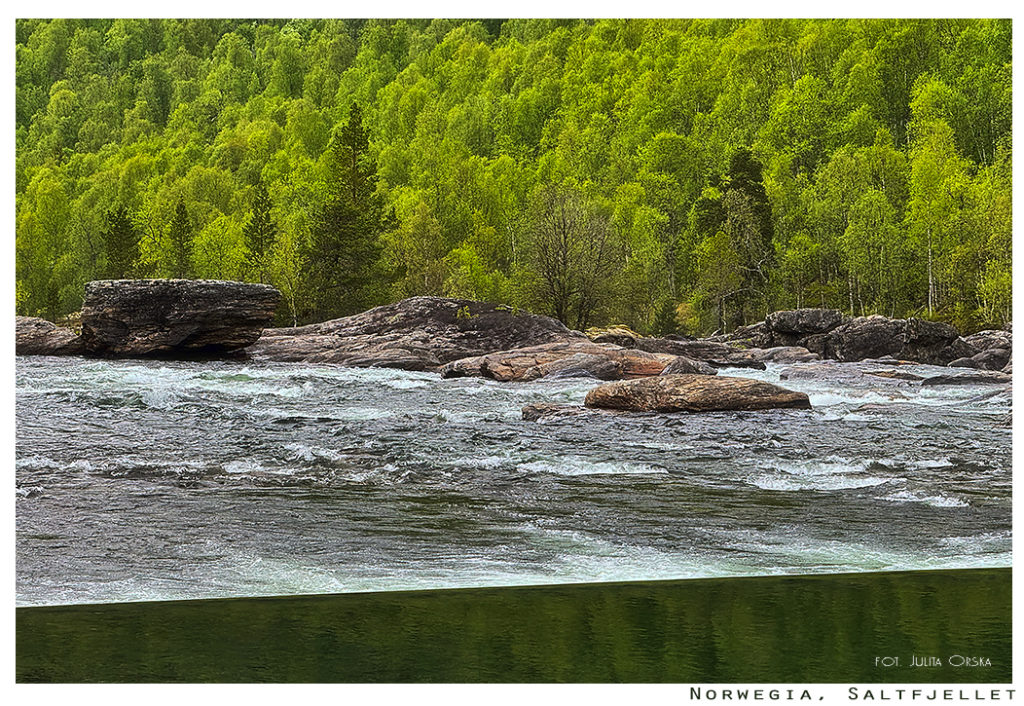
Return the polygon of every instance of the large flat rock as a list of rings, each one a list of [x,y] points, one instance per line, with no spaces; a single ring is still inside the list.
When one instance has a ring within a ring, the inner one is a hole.
[[[810,402],[806,394],[789,390],[763,381],[733,377],[697,375],[665,375],[649,378],[609,383],[595,388],[586,395],[585,402],[586,407],[646,412],[699,412],[787,408],[810,409]]]
[[[407,299],[347,317],[296,328],[268,329],[247,351],[256,360],[331,363],[359,367],[392,367],[413,370],[434,370],[449,362],[499,351],[561,341],[588,340],[580,333],[572,331],[553,318],[516,311],[509,307],[470,300],[422,296]]]
[[[68,328],[60,327],[51,322],[41,318],[16,316],[16,355],[79,355],[84,351],[80,337]]]
[[[496,352],[454,361],[440,368],[442,377],[483,377],[505,382],[516,381],[527,381],[550,377],[587,376],[605,380],[614,380],[659,375],[665,368],[676,360],[675,356],[647,352],[623,347],[608,343],[596,343],[583,338]]]
[[[207,280],[104,280],[87,283],[82,315],[82,344],[88,354],[115,357],[171,357],[214,356],[237,350],[252,344],[271,321],[280,298],[279,291],[269,285]]]

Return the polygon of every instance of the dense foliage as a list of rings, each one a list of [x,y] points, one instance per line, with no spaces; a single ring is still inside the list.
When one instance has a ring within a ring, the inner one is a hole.
[[[179,276],[270,281],[285,293],[281,323],[326,318],[413,294],[446,294],[496,301],[556,315],[575,327],[617,321],[641,330],[704,332],[758,319],[773,308],[828,305],[853,312],[941,317],[968,329],[1003,324],[1011,318],[1011,22],[986,20],[447,21],[29,20],[17,22],[17,312],[56,318],[80,308],[85,281],[110,276]]]

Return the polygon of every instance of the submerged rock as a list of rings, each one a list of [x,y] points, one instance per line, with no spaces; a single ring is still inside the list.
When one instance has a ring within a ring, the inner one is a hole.
[[[957,385],[962,384],[1006,384],[1012,382],[1012,375],[999,371],[979,371],[974,372],[940,375],[927,378],[922,381],[922,386]]]
[[[590,411],[584,407],[577,405],[566,405],[551,403],[535,403],[527,405],[522,408],[522,419],[526,421],[533,421],[551,419],[570,418],[583,415]]]
[[[583,334],[571,331],[560,322],[549,317],[515,311],[509,307],[462,299],[423,296],[415,297],[350,316],[297,328],[269,329],[247,351],[256,360],[331,363],[360,367],[396,367],[412,370],[433,370],[452,361],[493,352],[559,341],[588,341]]]
[[[763,362],[791,363],[806,362],[821,360],[821,356],[817,353],[800,346],[775,346],[762,349],[754,348],[747,351],[751,359]]]
[[[58,326],[51,322],[41,318],[33,317],[16,316],[16,355],[81,355],[84,350],[79,336],[69,329]]]
[[[868,375],[890,379],[913,381],[920,381],[925,379],[923,376],[903,371],[891,370],[876,370],[874,371],[865,371],[864,375]]]
[[[744,378],[698,375],[666,375],[651,378],[610,383],[595,388],[587,394],[585,401],[587,407],[633,411],[684,412],[697,412],[789,408],[810,409],[810,402],[806,394],[789,390],[766,382]]]
[[[464,377],[484,377],[500,381],[529,381],[551,376],[591,376],[599,379],[610,380],[658,375],[664,368],[675,360],[675,356],[650,353],[608,344],[598,344],[584,338],[502,351],[461,359],[444,365],[440,371],[443,378]]]
[[[268,285],[206,280],[106,280],[87,283],[82,313],[82,344],[89,354],[114,357],[184,357],[214,355],[241,349],[253,343],[273,317],[280,295],[276,289]]]

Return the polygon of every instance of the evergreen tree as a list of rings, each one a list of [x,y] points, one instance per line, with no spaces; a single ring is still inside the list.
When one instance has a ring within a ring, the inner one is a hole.
[[[767,295],[767,287],[774,256],[771,206],[763,183],[762,166],[749,149],[741,148],[734,153],[731,159],[727,187],[722,203],[726,216],[725,229],[732,242],[732,247],[738,257],[742,275],[742,287],[735,293],[736,317],[731,323],[739,326],[747,320],[747,308],[750,302],[763,302]],[[765,312],[756,312],[753,317],[763,316]]]
[[[190,275],[192,267],[191,263],[194,235],[194,231],[187,210],[183,201],[179,200],[175,213],[169,228],[169,235],[171,243],[172,267],[172,275],[176,278],[186,278]]]
[[[134,265],[139,256],[139,236],[129,215],[127,208],[122,206],[106,211],[105,218],[105,227],[101,234],[106,247],[106,277],[113,279],[121,279],[132,276]]]
[[[373,303],[381,283],[380,259],[382,250],[380,236],[390,226],[382,201],[375,191],[376,174],[374,164],[368,153],[368,139],[358,104],[353,104],[348,121],[334,136],[328,149],[328,201],[315,212],[311,227],[309,248],[306,254],[314,295],[314,307],[319,318],[328,318],[356,312]]]
[[[248,251],[248,265],[260,283],[266,282],[269,268],[269,257],[277,232],[277,227],[271,217],[270,212],[272,205],[268,192],[262,179],[257,182],[253,203],[252,212],[243,230]]]

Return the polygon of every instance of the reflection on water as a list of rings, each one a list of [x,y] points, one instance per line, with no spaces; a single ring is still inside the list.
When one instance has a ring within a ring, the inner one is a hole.
[[[17,610],[17,681],[470,682],[954,682],[1009,683],[1011,578],[1008,568],[794,577],[762,577],[619,584],[564,585],[268,598],[21,608]],[[910,667],[913,656],[940,658],[942,667]],[[876,658],[899,657],[899,667],[876,666]],[[958,666],[957,654],[992,666]]]

